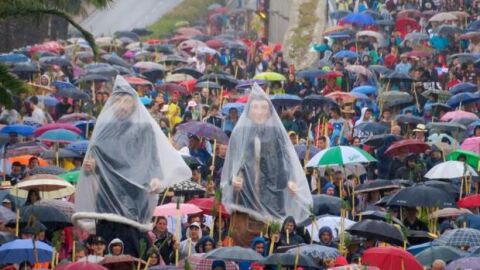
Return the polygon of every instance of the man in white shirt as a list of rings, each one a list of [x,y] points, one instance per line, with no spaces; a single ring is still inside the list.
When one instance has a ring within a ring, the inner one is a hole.
[[[30,120],[38,123],[42,125],[48,123],[47,118],[43,110],[37,106],[38,104],[38,99],[35,95],[30,98],[30,102],[33,110],[32,113],[31,118]]]

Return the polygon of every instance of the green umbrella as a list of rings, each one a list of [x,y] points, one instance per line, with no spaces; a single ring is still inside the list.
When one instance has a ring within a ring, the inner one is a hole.
[[[319,152],[308,162],[307,167],[319,167],[337,165],[343,166],[345,165],[363,163],[376,162],[377,160],[368,153],[360,148],[347,146],[337,146],[335,147],[331,147]]]
[[[279,73],[273,72],[262,72],[264,73],[257,74],[254,78],[254,80],[258,80],[273,81],[286,81],[286,77],[283,75]]]
[[[74,170],[76,171],[72,171],[59,175],[59,176],[70,183],[75,184],[78,182],[80,174],[80,170]]]
[[[455,150],[455,151],[451,153],[447,156],[447,160],[458,160],[460,156],[462,156],[463,155],[466,159],[466,163],[467,163],[474,168],[476,168],[478,170],[480,167],[480,155],[474,152],[469,151],[465,150]]]

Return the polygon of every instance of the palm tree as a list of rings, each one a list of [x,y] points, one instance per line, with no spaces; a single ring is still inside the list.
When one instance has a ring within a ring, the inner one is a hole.
[[[76,22],[72,18],[71,14],[82,12],[81,0],[11,0],[7,1],[0,1],[0,18],[15,17],[20,17],[24,16],[41,18],[45,16],[53,15],[64,19],[81,33],[92,49],[95,57],[98,57],[98,50],[93,35],[82,27]],[[12,105],[12,98],[20,93],[28,91],[25,84],[15,76],[9,72],[6,66],[0,64],[0,104],[9,107]],[[114,0],[88,0],[83,2],[93,5],[98,8],[105,7]]]

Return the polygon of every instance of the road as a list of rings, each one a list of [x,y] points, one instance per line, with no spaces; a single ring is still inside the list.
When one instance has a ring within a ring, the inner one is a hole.
[[[112,35],[114,32],[124,30],[130,30],[134,28],[145,27],[152,24],[162,16],[170,11],[177,5],[183,1],[181,0],[115,0],[107,9],[99,9],[90,14],[86,19],[81,22],[81,25],[96,36],[104,34],[105,35]]]

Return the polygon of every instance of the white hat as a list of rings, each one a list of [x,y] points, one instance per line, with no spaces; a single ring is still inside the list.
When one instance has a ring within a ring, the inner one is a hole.
[[[194,100],[190,100],[187,105],[187,107],[196,107],[197,105],[197,104]]]

